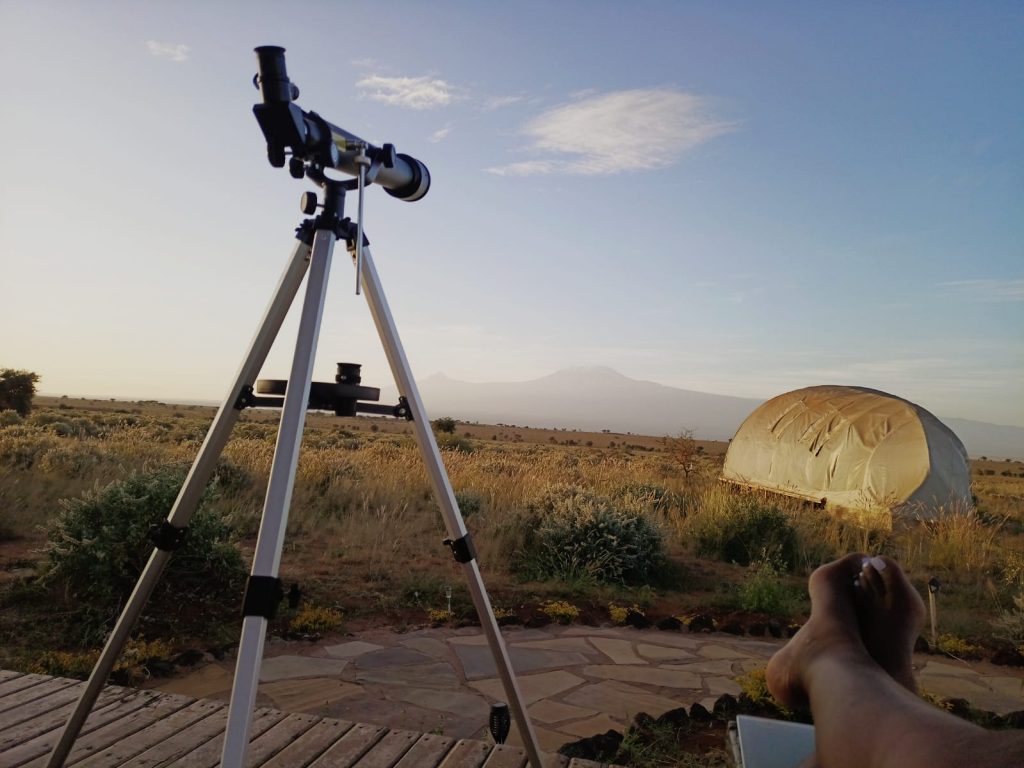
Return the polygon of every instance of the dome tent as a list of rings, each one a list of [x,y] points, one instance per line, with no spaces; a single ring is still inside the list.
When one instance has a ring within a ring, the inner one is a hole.
[[[966,450],[958,437],[927,410],[895,396],[862,387],[823,385],[792,391],[776,397],[759,406],[741,425],[728,449],[721,479],[732,483],[820,502],[827,506],[874,511],[903,509],[926,516],[935,516],[945,507],[970,503],[970,476]]]

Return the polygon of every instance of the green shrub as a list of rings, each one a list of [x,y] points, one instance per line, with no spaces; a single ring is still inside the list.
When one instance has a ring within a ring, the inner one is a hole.
[[[450,417],[441,417],[432,421],[431,424],[436,434],[437,433],[442,433],[451,434],[455,432],[456,426],[456,421]]]
[[[20,425],[24,419],[16,410],[10,409],[0,410],[0,427],[4,427],[16,425]]]
[[[471,453],[475,450],[471,441],[453,434],[447,433],[441,433],[436,436],[436,441],[439,449],[457,451],[463,453]]]
[[[631,482],[616,488],[611,497],[626,507],[643,511],[647,510],[661,512],[673,507],[678,507],[682,505],[682,499],[678,494],[663,486],[647,482]]]
[[[480,512],[483,504],[483,498],[480,493],[472,490],[463,490],[461,491],[455,491],[455,497],[461,514],[465,519]]]
[[[521,572],[526,578],[615,583],[634,585],[650,583],[665,561],[660,530],[640,512],[615,507],[609,499],[572,486],[557,486],[547,490],[530,508],[521,522],[523,539],[516,559]]]
[[[746,576],[738,587],[739,606],[746,611],[769,614],[773,616],[789,616],[793,610],[794,604],[792,593],[782,580],[779,570],[771,561],[763,560],[750,565]]]
[[[185,475],[184,468],[166,467],[143,474],[137,474],[75,498],[62,500],[61,509],[49,526],[42,575],[45,583],[55,588],[67,604],[70,630],[79,643],[100,640],[130,594],[153,549],[149,529],[165,519],[177,495]],[[229,542],[228,526],[201,506],[192,517],[183,545],[174,553],[151,599],[142,622],[152,625],[175,625],[177,629],[207,625],[225,617],[225,603],[236,606],[244,573],[240,554]],[[208,491],[203,500],[208,501],[213,492]]]
[[[769,560],[789,570],[797,563],[798,545],[797,533],[784,512],[775,506],[765,506],[754,497],[730,495],[723,508],[718,514],[706,516],[703,524],[695,531],[697,552],[700,556],[709,556],[747,566],[758,560]]]

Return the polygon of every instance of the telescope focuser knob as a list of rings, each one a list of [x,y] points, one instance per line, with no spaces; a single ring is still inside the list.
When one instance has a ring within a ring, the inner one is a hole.
[[[303,160],[301,158],[293,156],[289,161],[289,171],[292,178],[301,179],[305,176],[305,168]]]
[[[385,143],[380,150],[378,158],[383,166],[387,168],[394,168],[397,158],[396,150],[394,145],[389,143]]]
[[[318,206],[318,202],[315,193],[307,191],[302,194],[300,201],[300,208],[303,214],[312,215],[316,210]]]

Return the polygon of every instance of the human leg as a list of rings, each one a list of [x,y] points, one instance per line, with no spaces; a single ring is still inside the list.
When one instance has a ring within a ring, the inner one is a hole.
[[[985,768],[1024,763],[1024,734],[1017,732],[989,732],[929,705],[890,676],[871,656],[860,631],[860,622],[853,584],[862,571],[862,555],[852,555],[815,570],[809,582],[812,610],[810,620],[768,664],[767,681],[772,694],[788,707],[809,706],[815,721],[818,763],[825,768],[915,768],[970,765]]]

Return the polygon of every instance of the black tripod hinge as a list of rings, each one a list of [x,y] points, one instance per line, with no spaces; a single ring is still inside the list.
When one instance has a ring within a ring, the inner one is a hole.
[[[240,411],[246,408],[251,407],[255,404],[255,398],[253,386],[249,385],[243,388],[238,397],[233,407]]]
[[[305,219],[296,229],[296,238],[308,246],[312,246],[314,238],[316,227],[315,221],[311,219]]]
[[[176,551],[182,544],[188,529],[187,527],[177,527],[165,520],[159,525],[152,526],[150,530],[150,538],[156,548],[163,551]]]
[[[403,418],[409,421],[413,421],[414,417],[406,396],[400,396],[398,405],[394,409],[394,417]]]
[[[243,617],[252,616],[261,616],[271,621],[276,615],[278,605],[284,597],[284,591],[281,580],[276,577],[250,575],[247,580],[242,611]]]
[[[471,536],[468,532],[461,538],[456,540],[446,539],[442,543],[451,549],[455,560],[460,563],[467,563],[477,558],[475,547],[472,542]]]

